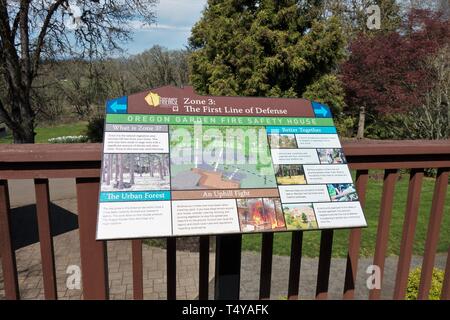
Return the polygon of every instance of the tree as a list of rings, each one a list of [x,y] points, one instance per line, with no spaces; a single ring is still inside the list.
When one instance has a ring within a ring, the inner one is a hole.
[[[108,154],[104,155],[107,156],[107,161],[104,163],[107,165],[106,180],[106,185],[110,186],[112,175],[113,157],[114,155],[112,154]]]
[[[326,10],[340,19],[343,26],[344,33],[346,36],[346,43],[351,43],[354,38],[363,34],[368,37],[396,31],[400,25],[402,20],[401,8],[397,0],[328,0],[326,3]],[[341,84],[338,79],[333,86],[323,82],[323,89],[318,91],[317,94],[319,96],[318,101],[327,104],[324,100],[323,95],[327,97],[335,97],[336,101],[330,106],[335,106],[332,113],[339,116],[337,111],[341,111],[345,106],[344,92]],[[335,122],[343,133],[348,131],[348,126],[354,123],[354,117],[341,117],[337,118],[342,121]],[[380,21],[379,28],[369,28],[370,22],[376,13],[371,9],[375,4],[379,9]],[[359,117],[360,123],[365,123],[365,107],[360,105],[359,112]],[[327,94],[327,88],[332,88],[334,92]],[[311,99],[311,93],[304,97]],[[342,106],[338,109],[336,106]],[[360,129],[364,126],[358,126]]]
[[[357,138],[363,138],[366,113],[373,116],[380,115],[406,113],[423,105],[427,94],[432,88],[436,79],[436,75],[427,69],[427,59],[437,54],[440,49],[449,44],[450,34],[450,26],[447,20],[443,20],[438,14],[424,10],[412,10],[399,32],[381,33],[371,37],[361,34],[350,45],[351,54],[348,61],[343,64],[341,70],[341,78],[345,88],[347,104],[351,107],[352,112],[360,112],[360,119]]]
[[[400,128],[404,130],[403,134],[406,138],[419,139],[432,139],[434,140],[450,138],[450,47],[448,44],[434,56],[427,59],[426,70],[433,75],[431,76],[435,79],[431,88],[427,91],[424,99],[422,103],[418,108],[410,110],[406,116],[399,119]]]
[[[108,89],[106,85],[104,66],[101,62],[97,62],[80,60],[71,60],[59,65],[59,67],[65,71],[65,75],[63,81],[58,81],[56,86],[60,95],[63,94],[67,102],[75,114],[82,119],[90,116],[94,105],[102,105],[108,97]],[[36,83],[41,83],[38,79]]]
[[[41,64],[51,59],[77,55],[81,57],[97,57],[106,52],[118,50],[120,42],[128,39],[130,35],[130,23],[132,19],[141,24],[151,24],[155,19],[153,8],[156,0],[111,0],[107,1],[93,0],[79,0],[76,6],[65,0],[52,0],[48,1],[32,0],[0,0],[0,71],[4,88],[0,91],[5,93],[0,98],[0,118],[12,130],[15,143],[34,143],[34,131],[36,112],[32,102],[33,82],[39,74]]]
[[[188,75],[189,71],[187,63],[188,51],[184,50],[169,50],[160,46],[156,45],[140,54],[133,56],[127,63],[129,71],[136,80],[142,86],[141,90],[166,85],[174,85],[179,86],[188,84]]]
[[[326,74],[307,87],[305,91],[302,95],[302,97],[308,99],[316,101],[324,104],[330,106],[332,111],[333,115],[338,116],[343,111],[345,104],[345,93],[341,81],[333,74]]]
[[[306,216],[305,212],[302,212],[301,218],[303,222],[304,223],[308,223],[309,220],[308,219],[307,214]]]
[[[118,181],[117,188],[120,190],[124,188],[124,164],[125,166],[124,159],[125,154],[117,154],[117,159],[118,173],[115,174],[118,175]],[[116,178],[117,180],[117,175]]]
[[[315,82],[323,80],[323,76],[332,72],[344,56],[345,43],[339,20],[335,17],[328,17],[324,10],[323,1],[312,0],[298,1],[289,0],[283,1],[268,0],[264,1],[239,1],[231,0],[221,1],[209,0],[202,17],[193,28],[189,43],[193,52],[190,59],[191,73],[191,82],[197,91],[204,94],[288,97],[300,97],[307,89],[311,92]]]
[[[136,155],[134,154],[129,154],[129,163],[130,181],[130,185],[134,185],[135,183],[135,159]]]

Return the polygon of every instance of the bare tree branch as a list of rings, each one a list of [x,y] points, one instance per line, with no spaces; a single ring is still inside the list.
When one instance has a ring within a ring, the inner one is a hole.
[[[33,58],[32,63],[32,74],[35,75],[37,74],[38,66],[39,66],[40,58],[44,42],[45,37],[46,37],[51,20],[54,14],[58,9],[66,0],[56,0],[49,8],[47,14],[45,18],[38,37],[36,43],[36,47]]]
[[[6,119],[7,125],[12,129],[15,142],[33,142],[36,112],[46,113],[43,109],[45,105],[41,100],[36,99],[37,95],[33,86],[33,82],[39,75],[40,65],[46,61],[70,57],[96,58],[120,49],[120,43],[128,39],[131,31],[130,21],[136,19],[149,23],[154,21],[155,17],[153,6],[157,0],[80,0],[73,4],[66,0],[9,0],[0,0],[0,72],[6,85],[5,89],[0,90],[2,101],[1,117]],[[74,6],[79,8],[74,11]],[[87,105],[87,101],[82,104]]]
[[[4,105],[0,99],[0,119],[5,122],[8,127],[14,127],[15,125],[14,121],[12,120],[4,106]]]
[[[20,65],[18,55],[15,48],[14,43],[14,39],[11,32],[9,21],[9,17],[7,9],[7,5],[6,0],[0,0],[0,37],[2,42],[3,60],[4,70],[8,72],[11,78],[16,79],[13,83],[17,88],[20,87]]]
[[[20,35],[20,40],[21,48],[20,52],[21,54],[22,74],[22,80],[27,82],[25,88],[29,88],[31,84],[30,60],[29,41],[28,17],[29,11],[29,0],[21,0],[20,3],[19,17]]]
[[[20,16],[20,12],[17,13],[12,25],[12,29],[11,31],[12,37],[14,40],[19,26]]]

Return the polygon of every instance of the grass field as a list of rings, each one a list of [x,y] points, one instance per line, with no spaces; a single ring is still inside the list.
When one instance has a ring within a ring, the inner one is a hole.
[[[368,228],[364,229],[362,234],[361,253],[362,256],[372,256],[374,253],[380,202],[383,182],[370,178],[366,198],[366,205],[364,211],[368,224]],[[408,186],[408,174],[403,174],[402,179],[397,182],[395,191],[388,249],[388,255],[398,255],[400,246]],[[419,215],[416,230],[414,246],[414,254],[422,255],[424,249],[430,211],[434,187],[434,179],[430,178],[425,178],[423,182]],[[444,209],[444,216],[441,227],[440,241],[438,247],[438,252],[446,252],[450,244],[450,188],[446,198],[446,205]],[[303,239],[303,255],[311,257],[318,256],[320,241],[320,231],[305,231]],[[347,251],[349,230],[336,230],[334,234],[333,251],[333,256],[338,257],[346,257]],[[276,233],[274,239],[274,244],[273,253],[279,255],[289,255],[290,251],[291,233]],[[261,234],[243,235],[243,250],[247,250],[256,251],[260,250],[261,238]]]
[[[57,137],[62,136],[74,136],[86,134],[85,133],[87,122],[76,122],[76,123],[57,125],[58,126],[38,127],[36,129],[36,143],[48,143],[48,139]],[[8,136],[0,138],[0,143],[12,143],[12,136],[8,134]]]

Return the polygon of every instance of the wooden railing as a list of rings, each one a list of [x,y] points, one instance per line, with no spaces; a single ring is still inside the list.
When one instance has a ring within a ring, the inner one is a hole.
[[[0,150],[0,247],[5,295],[7,299],[20,299],[15,253],[11,238],[11,213],[8,190],[8,179],[34,179],[45,299],[57,299],[53,242],[49,214],[49,178],[75,178],[76,182],[83,292],[84,299],[109,299],[108,269],[106,254],[106,242],[95,240],[100,170],[101,144],[88,144],[40,145],[1,145]],[[344,142],[343,146],[351,169],[356,170],[356,186],[362,206],[364,207],[370,169],[384,169],[384,179],[378,226],[373,264],[379,266],[383,275],[391,221],[394,187],[401,169],[410,169],[409,188],[393,299],[404,299],[413,247],[424,169],[436,168],[437,172],[423,260],[419,292],[419,299],[426,299],[429,295],[441,222],[444,214],[450,214],[444,210],[450,171],[450,140],[442,141],[384,141]],[[226,235],[217,237],[216,260],[216,298],[239,298],[239,276],[241,235]],[[323,230],[321,236],[316,295],[317,299],[327,299],[332,250],[333,230]],[[362,229],[354,229],[350,231],[343,299],[354,299]],[[289,271],[288,299],[298,299],[303,235],[302,231],[293,231]],[[273,233],[264,233],[262,237],[260,287],[260,299],[270,298],[272,264]],[[199,240],[199,299],[208,299],[208,281],[210,236],[201,236]],[[143,299],[143,273],[142,240],[131,240],[134,299]],[[167,299],[176,299],[176,238],[167,238]],[[441,299],[450,299],[450,254],[449,250]],[[371,289],[369,299],[380,299],[381,289]]]

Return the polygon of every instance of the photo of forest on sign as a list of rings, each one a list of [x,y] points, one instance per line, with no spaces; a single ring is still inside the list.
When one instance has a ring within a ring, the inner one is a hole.
[[[159,190],[170,190],[170,184],[169,159],[169,154],[104,154],[101,181],[101,191],[136,191]]]
[[[295,164],[274,164],[274,168],[276,179],[278,184],[282,185],[297,184],[306,184],[306,181],[303,166]]]

